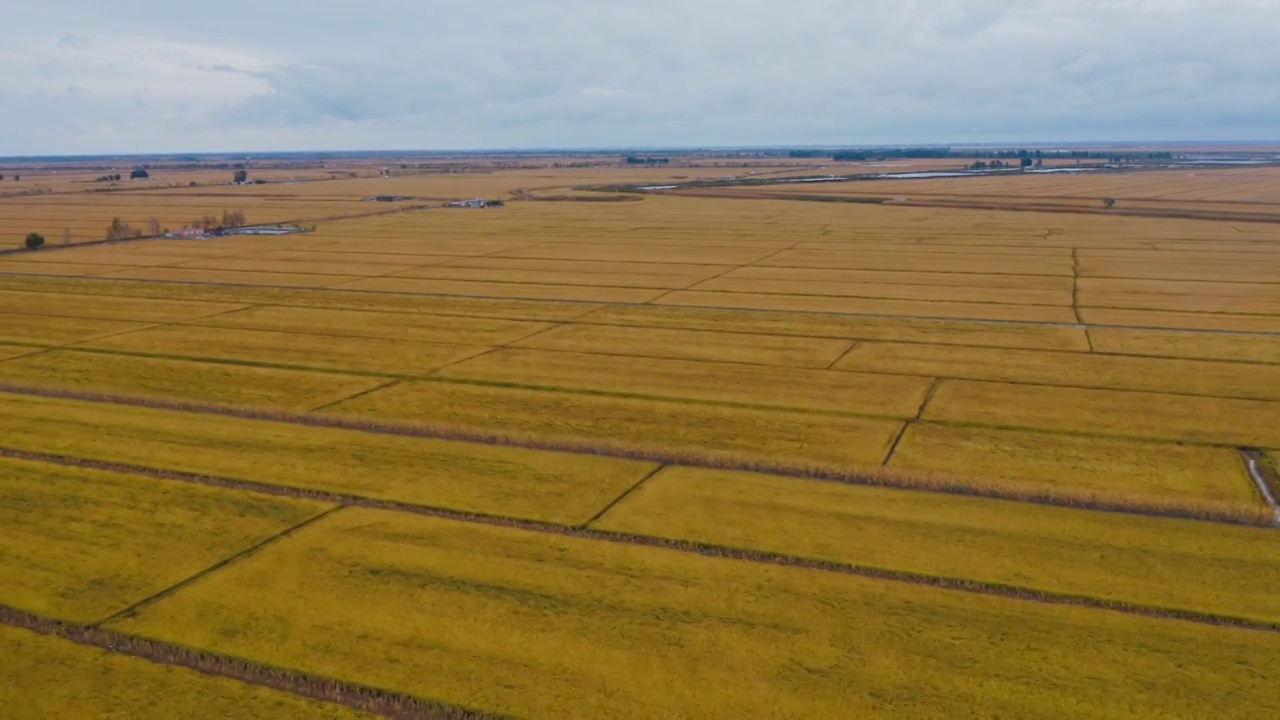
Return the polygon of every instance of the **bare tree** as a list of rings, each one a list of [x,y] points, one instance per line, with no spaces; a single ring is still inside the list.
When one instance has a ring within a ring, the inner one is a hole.
[[[148,234],[151,236],[157,236],[161,234],[162,226],[158,218],[153,217],[148,220]]]
[[[241,210],[224,210],[222,217],[222,227],[240,227],[246,225],[246,218],[245,213]]]
[[[111,240],[125,239],[139,237],[142,235],[142,231],[122,221],[119,217],[114,217],[106,232],[106,239]]]
[[[62,245],[70,245],[72,242],[72,234],[70,228],[65,228],[62,237]]]

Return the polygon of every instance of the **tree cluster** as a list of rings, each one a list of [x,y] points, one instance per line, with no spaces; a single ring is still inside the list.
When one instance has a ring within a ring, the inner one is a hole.
[[[117,240],[141,237],[143,234],[141,230],[123,221],[118,217],[114,217],[106,230],[105,239],[110,240]]]
[[[632,155],[625,158],[625,162],[630,165],[637,165],[639,164],[650,165],[669,164],[671,158],[661,157],[641,157]]]

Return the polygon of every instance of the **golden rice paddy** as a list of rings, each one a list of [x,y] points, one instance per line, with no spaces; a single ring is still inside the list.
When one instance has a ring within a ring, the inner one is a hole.
[[[1280,713],[1279,550],[1264,476],[1280,448],[1280,237],[1276,169],[1061,174],[678,191],[599,203],[527,199],[588,194],[580,186],[691,180],[691,167],[514,169],[482,164],[473,173],[340,177],[305,169],[291,183],[228,187],[212,176],[175,174],[151,187],[92,192],[92,178],[32,175],[47,194],[0,197],[0,239],[41,230],[54,248],[0,255],[0,645],[14,658],[0,682],[0,701],[33,718],[123,707],[129,716],[356,717],[285,691],[326,687],[339,702],[380,693],[399,702],[517,717],[1273,716]],[[90,244],[112,219],[169,224],[239,208],[254,222],[302,221],[299,235]],[[441,209],[443,200],[481,195],[509,200],[485,211]],[[85,637],[152,648],[128,658],[87,647]],[[205,675],[165,665],[176,657],[203,658]],[[363,203],[380,192],[418,198],[404,203]],[[810,202],[882,194],[895,202]],[[703,178],[740,172],[708,164]]]

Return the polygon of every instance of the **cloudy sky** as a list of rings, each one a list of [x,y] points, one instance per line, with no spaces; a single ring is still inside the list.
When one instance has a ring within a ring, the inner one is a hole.
[[[166,0],[0,0],[0,155],[254,150],[775,145],[1065,140],[1280,140],[1280,0],[450,0],[223,0],[195,3]]]

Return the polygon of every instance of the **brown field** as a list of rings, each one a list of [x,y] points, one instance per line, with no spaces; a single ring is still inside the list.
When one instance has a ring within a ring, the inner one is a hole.
[[[104,687],[99,672],[143,688],[183,687],[226,716],[320,716],[374,695],[406,717],[650,717],[859,717],[1276,716],[1280,661],[1276,514],[1246,464],[1280,455],[1280,235],[1280,170],[1263,167],[730,187],[646,194],[581,189],[752,175],[781,178],[811,174],[830,160],[687,158],[665,167],[618,167],[618,158],[591,156],[597,167],[551,168],[545,159],[435,159],[382,178],[375,164],[262,169],[263,185],[227,186],[227,171],[159,168],[152,183],[99,192],[91,174],[35,167],[0,196],[0,245],[39,229],[53,248],[0,255],[0,599],[0,643],[72,668],[65,687],[26,663],[42,694],[0,681],[0,700],[69,715],[91,712],[83,691],[136,715],[190,712]],[[109,220],[173,223],[238,208],[253,222],[302,221],[300,234],[77,245],[101,237]],[[481,196],[508,200],[487,210],[441,209],[444,200]],[[106,660],[72,641],[146,648]],[[885,194],[905,203],[819,202]],[[415,198],[401,203],[365,203],[379,193]],[[877,172],[852,163],[822,172]]]

